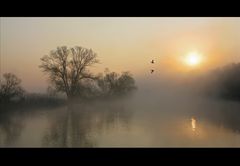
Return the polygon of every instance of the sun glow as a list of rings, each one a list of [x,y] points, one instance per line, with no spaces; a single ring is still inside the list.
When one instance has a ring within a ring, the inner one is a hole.
[[[202,59],[201,53],[200,55],[198,52],[190,52],[190,53],[186,55],[185,59],[185,63],[191,66],[195,66],[201,63]]]

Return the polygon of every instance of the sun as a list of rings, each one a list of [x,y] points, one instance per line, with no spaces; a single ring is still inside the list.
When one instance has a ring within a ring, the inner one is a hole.
[[[201,53],[200,55],[198,52],[191,52],[187,54],[184,60],[186,64],[188,64],[190,66],[195,66],[201,63],[202,59]]]

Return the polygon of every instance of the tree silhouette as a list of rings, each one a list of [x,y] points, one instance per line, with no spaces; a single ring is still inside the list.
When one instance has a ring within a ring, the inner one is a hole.
[[[209,78],[210,82],[208,87],[207,87],[206,91],[214,96],[215,96],[227,99],[236,100],[240,100],[240,76],[239,78],[240,70],[240,63],[234,63],[225,66],[221,68],[216,69],[210,74]]]
[[[119,96],[127,95],[129,93],[138,88],[135,85],[135,81],[129,72],[124,72],[120,75],[114,72],[109,72],[107,71],[105,75],[100,75],[97,82],[100,89],[102,95],[106,97]]]
[[[0,101],[3,102],[8,102],[12,99],[16,97],[22,97],[24,93],[24,91],[20,84],[21,84],[21,80],[18,77],[11,73],[5,73],[3,76],[3,81],[1,82],[0,89]]]
[[[79,86],[81,82],[87,79],[96,79],[96,77],[90,73],[87,69],[92,65],[99,62],[97,58],[97,54],[92,51],[92,50],[77,46],[73,48],[68,48],[65,46],[61,46],[63,47],[57,47],[57,49],[50,52],[50,55],[45,55],[45,56],[41,58],[42,64],[39,66],[43,71],[44,72],[48,74],[51,82],[56,90],[60,92],[64,92],[67,95],[68,99],[77,96],[78,94],[76,90]]]

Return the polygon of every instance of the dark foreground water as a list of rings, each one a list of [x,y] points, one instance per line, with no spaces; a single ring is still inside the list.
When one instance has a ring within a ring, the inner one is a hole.
[[[213,100],[198,98],[175,98],[165,96],[165,98],[150,100],[143,95],[141,99],[131,99],[123,101],[114,101],[98,102],[82,104],[73,104],[57,108],[24,110],[20,109],[11,113],[4,113],[1,109],[0,124],[0,146],[3,147],[240,147],[240,103],[236,102]]]

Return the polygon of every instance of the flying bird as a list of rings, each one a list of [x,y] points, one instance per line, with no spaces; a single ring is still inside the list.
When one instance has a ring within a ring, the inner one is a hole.
[[[151,68],[151,75],[154,71],[153,68],[152,70]]]
[[[151,63],[154,63],[154,60],[152,60]]]

